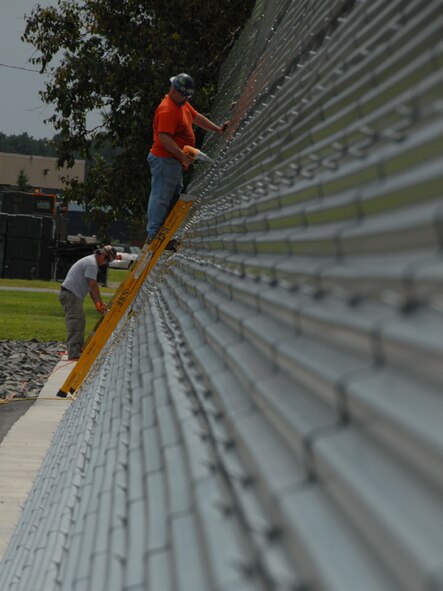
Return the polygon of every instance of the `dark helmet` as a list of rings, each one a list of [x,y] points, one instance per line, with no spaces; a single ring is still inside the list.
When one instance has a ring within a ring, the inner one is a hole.
[[[195,86],[192,77],[185,73],[182,73],[170,78],[171,85],[179,92],[183,95],[189,98],[193,96]]]

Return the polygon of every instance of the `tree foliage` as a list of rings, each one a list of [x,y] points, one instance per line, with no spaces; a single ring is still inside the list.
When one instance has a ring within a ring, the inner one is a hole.
[[[17,177],[17,183],[16,181],[17,188],[21,191],[29,191],[30,188],[29,183],[29,178],[25,173],[24,169],[20,169],[19,173]]]
[[[41,156],[54,157],[57,155],[55,146],[51,142],[49,139],[36,139],[26,133],[24,133],[17,135],[7,135],[1,132],[0,133],[0,152],[22,154],[29,154]]]
[[[41,71],[52,74],[41,95],[44,102],[52,104],[55,109],[53,116],[49,118],[59,135],[57,150],[60,165],[72,165],[76,155],[88,159],[105,147],[111,150],[112,158],[96,157],[84,183],[68,183],[67,196],[84,204],[88,211],[100,209],[111,210],[115,218],[125,219],[144,216],[149,186],[148,169],[146,160],[152,140],[152,121],[155,108],[169,87],[169,77],[183,71],[189,72],[195,78],[197,89],[194,105],[201,112],[206,112],[215,93],[218,69],[250,12],[255,0],[226,0],[216,4],[202,0],[57,0],[57,6],[42,7],[38,5],[27,18],[23,40],[33,45],[37,52],[31,63],[39,65]],[[101,113],[101,124],[91,127],[91,113]]]

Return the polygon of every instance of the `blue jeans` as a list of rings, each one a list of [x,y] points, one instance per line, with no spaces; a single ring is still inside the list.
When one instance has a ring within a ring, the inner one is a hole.
[[[151,171],[151,189],[147,211],[148,222],[147,227],[148,239],[152,240],[164,221],[181,193],[183,186],[183,168],[181,163],[173,157],[157,157],[150,153],[148,157],[148,161]]]

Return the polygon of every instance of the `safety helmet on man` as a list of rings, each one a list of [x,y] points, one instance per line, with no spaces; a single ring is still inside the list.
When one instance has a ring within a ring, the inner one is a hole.
[[[193,96],[195,87],[192,77],[185,73],[182,73],[177,75],[170,78],[170,82],[173,87],[184,96],[189,98]]]

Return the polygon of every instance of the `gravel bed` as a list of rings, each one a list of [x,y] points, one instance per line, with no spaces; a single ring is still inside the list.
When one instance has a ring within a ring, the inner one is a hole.
[[[55,342],[41,342],[36,340],[24,341],[0,340],[0,398],[25,398],[37,396],[57,363],[60,359],[61,353],[66,351],[65,343]]]

